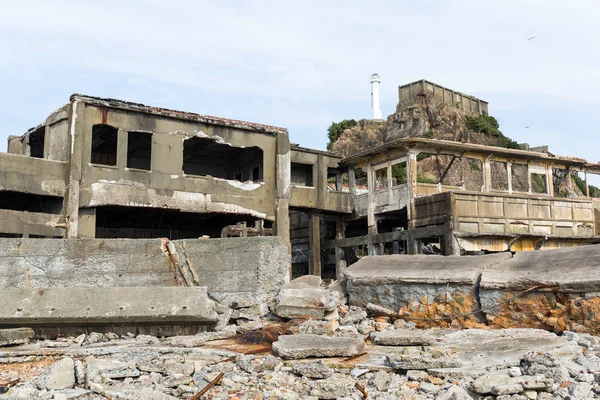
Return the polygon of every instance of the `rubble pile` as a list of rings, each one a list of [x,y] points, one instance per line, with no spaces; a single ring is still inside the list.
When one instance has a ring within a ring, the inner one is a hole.
[[[32,339],[33,333],[30,329],[20,329],[0,334],[3,339],[0,356],[0,399],[51,399],[88,400],[111,399],[334,399],[493,400],[561,399],[580,400],[600,398],[600,339],[591,335],[566,331],[560,336],[552,332],[534,329],[417,329],[415,322],[402,319],[399,314],[380,305],[368,303],[365,307],[348,306],[343,284],[337,281],[327,286],[316,277],[303,277],[282,287],[274,304],[253,304],[243,301],[214,305],[220,320],[215,331],[189,336],[160,337],[134,334],[92,333],[50,340]]]

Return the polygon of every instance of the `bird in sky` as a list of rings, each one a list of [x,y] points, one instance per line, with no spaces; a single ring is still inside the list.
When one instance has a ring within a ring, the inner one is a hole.
[[[529,127],[527,126],[524,127],[527,129],[529,129]]]
[[[527,39],[528,41],[533,39],[537,36],[533,36]]]

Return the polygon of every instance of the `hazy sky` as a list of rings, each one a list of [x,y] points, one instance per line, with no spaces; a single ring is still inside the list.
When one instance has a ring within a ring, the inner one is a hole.
[[[440,1],[188,1],[61,1],[3,1],[0,20],[0,150],[5,152],[7,135],[19,135],[39,123],[55,109],[66,103],[72,92],[123,99],[163,107],[287,127],[292,141],[307,147],[325,149],[327,126],[333,121],[371,116],[369,77],[375,71],[382,76],[382,108],[385,117],[395,111],[398,85],[424,78],[462,92],[477,95],[490,102],[490,114],[497,117],[506,136],[535,145],[549,144],[552,152],[598,161],[600,140],[600,2],[594,0],[492,1],[470,0]]]

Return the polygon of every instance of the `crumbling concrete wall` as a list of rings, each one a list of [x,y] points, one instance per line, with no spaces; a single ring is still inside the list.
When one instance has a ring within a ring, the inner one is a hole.
[[[502,328],[540,328],[560,333],[567,330],[583,333],[600,334],[600,245],[516,253],[501,253],[493,255],[464,257],[418,256],[401,255],[370,257],[364,257],[346,271],[347,287],[350,304],[365,307],[369,302],[390,309],[396,318],[414,321],[418,327],[445,327],[466,328],[479,327]]]
[[[206,286],[210,295],[220,300],[231,300],[241,296],[249,300],[267,301],[276,296],[279,287],[288,281],[290,261],[286,246],[280,237],[253,237],[251,238],[205,239],[173,241],[174,247],[182,250],[170,256],[166,250],[162,239],[12,239],[0,238],[0,288],[107,287],[149,287],[186,286]],[[177,280],[177,267],[186,266],[197,279],[187,283]]]

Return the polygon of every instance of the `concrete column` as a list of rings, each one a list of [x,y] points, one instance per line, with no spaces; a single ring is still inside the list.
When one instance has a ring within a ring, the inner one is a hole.
[[[340,279],[342,274],[346,267],[346,262],[344,249],[339,247],[335,247],[336,271],[336,279]],[[336,239],[343,239],[345,236],[344,222],[343,222],[341,217],[338,217],[336,221]]]
[[[550,165],[546,165],[546,179],[547,193],[548,195],[553,197],[554,195],[553,180],[553,175],[552,166]],[[567,172],[568,180],[568,186],[570,190],[570,167]]]
[[[370,161],[367,166],[368,195],[367,217],[368,229],[368,233],[377,233],[377,229],[375,217],[375,208],[374,191],[375,183],[373,167]]]
[[[445,224],[446,232],[442,239],[443,251],[443,255],[447,256],[452,255],[460,255],[460,247],[457,240],[452,233],[452,225],[449,221]]]
[[[291,254],[290,227],[289,209],[291,178],[291,155],[289,139],[287,133],[280,132],[277,136],[277,150],[276,181],[276,187],[275,216],[276,220],[274,224],[274,234],[281,237],[288,247],[288,250]],[[291,275],[291,264],[290,266],[290,277]]]
[[[513,192],[512,183],[512,161],[511,163],[510,161],[506,163],[507,167],[507,171],[508,187],[508,193],[512,193]]]
[[[342,173],[338,171],[337,173],[336,171],[336,191],[342,191],[343,189],[343,177]]]
[[[315,212],[311,212],[309,218],[309,247],[310,251],[309,266],[309,274],[321,277],[321,262],[320,239],[320,219],[319,215]]]
[[[484,179],[484,192],[490,192],[491,190],[491,156],[486,156],[483,161]]]
[[[355,171],[353,167],[350,167],[348,172],[349,178],[349,190],[353,197],[356,197],[357,193],[356,186],[356,182]]]
[[[70,146],[69,161],[69,172],[67,184],[67,189],[64,201],[64,212],[66,227],[66,238],[74,238],[78,237],[79,212],[79,199],[80,183],[82,175],[82,167],[84,160],[83,154],[84,154],[83,144],[84,140],[83,123],[83,116],[84,108],[79,101],[73,101],[70,105],[70,110],[69,131],[70,139],[67,145]]]
[[[96,208],[83,208],[79,210],[79,238],[96,238]]]
[[[407,156],[407,176],[409,195],[409,202],[407,207],[408,227],[409,231],[415,228],[413,219],[415,218],[415,210],[414,201],[417,194],[417,152],[413,149],[409,149]],[[413,240],[409,234],[407,241],[407,254],[418,254],[420,247],[419,241],[414,239]]]
[[[128,139],[128,132],[119,128],[117,138],[117,157],[116,164],[117,168],[122,169],[127,168]]]

